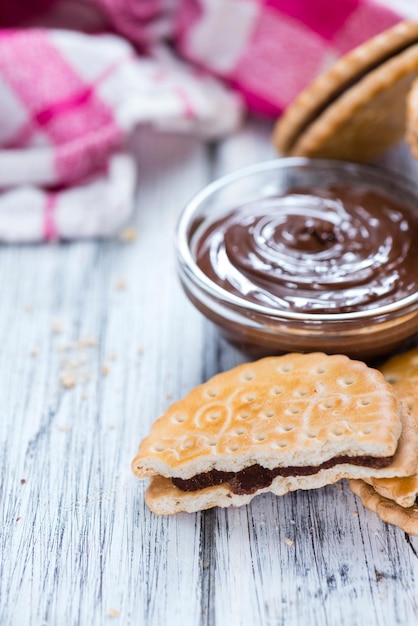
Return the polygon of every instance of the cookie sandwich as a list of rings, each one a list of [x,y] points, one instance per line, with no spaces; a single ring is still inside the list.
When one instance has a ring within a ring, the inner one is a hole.
[[[384,521],[398,526],[408,533],[418,535],[418,472],[409,477],[387,478],[369,478],[362,480],[351,480],[349,484],[353,492],[359,496],[365,506],[373,511]],[[415,422],[416,429],[418,429],[418,347],[407,352],[391,358],[380,368],[385,378],[393,387],[400,400],[407,404],[408,410]],[[415,435],[405,430],[401,436],[406,437]]]
[[[404,21],[367,41],[344,56],[303,90],[278,121],[274,130],[273,142],[282,156],[300,156],[330,158],[361,162],[369,161],[377,157],[405,137],[407,106],[407,96],[413,82],[418,76],[418,22]]]
[[[412,154],[418,160],[418,80],[415,80],[408,94],[407,101],[407,112],[406,135],[406,139]]]
[[[224,507],[247,504],[258,494],[268,491],[280,496],[292,490],[316,488],[335,482],[342,478],[362,479],[411,475],[416,469],[416,442],[401,438],[402,428],[408,428],[411,419],[406,406],[399,402],[392,387],[378,371],[342,355],[329,356],[322,353],[298,354],[294,353],[243,364],[217,375],[171,406],[153,425],[150,433],[140,444],[138,454],[132,462],[132,471],[140,478],[151,478],[145,497],[150,509],[158,514],[170,514],[182,511],[192,512],[218,506]]]

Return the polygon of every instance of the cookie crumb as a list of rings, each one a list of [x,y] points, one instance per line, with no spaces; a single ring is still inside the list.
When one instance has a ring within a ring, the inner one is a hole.
[[[284,541],[286,545],[290,547],[294,545],[294,541],[291,539],[286,537]]]
[[[16,521],[15,519],[16,522],[20,520],[21,518],[21,516],[16,517]]]
[[[119,235],[119,239],[124,242],[126,243],[130,243],[136,240],[138,235],[138,233],[137,229],[133,226],[129,226],[124,229],[123,229]]]
[[[112,608],[108,610],[107,615],[109,617],[119,617],[120,613],[120,611],[114,608]]]
[[[63,425],[58,425],[58,429],[63,432],[67,432],[71,431],[71,427]]]
[[[22,485],[26,483],[26,479],[22,478],[20,481],[20,482]]]
[[[76,347],[78,349],[82,349],[88,347],[94,347],[97,345],[97,341],[95,339],[91,338],[83,338],[85,339],[81,339],[77,342]]]
[[[76,382],[74,378],[70,373],[66,372],[62,372],[60,375],[60,381],[63,387],[67,389],[69,389],[73,388],[76,384]]]
[[[126,281],[123,278],[119,278],[116,284],[116,288],[119,292],[120,291],[126,290],[127,286],[127,285]]]
[[[105,377],[106,376],[109,374],[110,369],[108,365],[104,364],[103,364],[101,368],[102,373]]]
[[[64,357],[60,362],[60,367],[61,371],[59,377],[61,383],[65,388],[69,389],[77,385],[81,385],[87,382],[91,378],[88,367],[92,367],[92,359],[95,353],[90,350],[98,345],[96,339],[87,337],[82,338],[75,342],[71,342],[57,347],[57,352],[63,353]]]
[[[61,321],[57,319],[51,321],[51,329],[54,334],[59,334],[63,333],[64,329],[63,325]]]
[[[36,349],[32,349],[30,352],[30,356],[33,357],[37,356],[38,352]]]

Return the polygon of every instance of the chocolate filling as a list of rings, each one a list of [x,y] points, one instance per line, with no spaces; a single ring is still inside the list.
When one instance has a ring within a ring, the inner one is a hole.
[[[321,470],[330,468],[340,464],[348,463],[352,465],[358,465],[377,469],[387,467],[392,461],[393,457],[384,457],[360,456],[352,457],[345,455],[341,455],[328,460],[317,466],[297,466],[279,467],[271,469],[265,468],[257,464],[251,466],[237,472],[230,472],[213,469],[207,472],[198,474],[188,479],[172,478],[173,484],[182,491],[194,491],[217,485],[228,484],[232,493],[239,495],[252,494],[260,489],[268,487],[276,476],[304,476],[316,474]]]
[[[418,42],[410,41],[405,44],[401,44],[398,48],[391,51],[384,56],[368,64],[358,74],[339,84],[324,102],[320,101],[316,107],[311,112],[304,122],[297,130],[296,134],[291,142],[290,149],[293,147],[302,135],[313,122],[344,93],[362,80],[365,76],[393,58],[404,52],[413,45]]]

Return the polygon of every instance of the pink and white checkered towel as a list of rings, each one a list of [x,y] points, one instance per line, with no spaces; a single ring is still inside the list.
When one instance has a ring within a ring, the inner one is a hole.
[[[0,21],[0,241],[36,241],[113,235],[126,223],[132,211],[136,177],[135,165],[127,144],[133,129],[140,124],[151,124],[157,128],[197,133],[209,138],[221,136],[236,129],[245,111],[277,116],[308,82],[336,57],[401,19],[383,6],[364,0],[180,0],[33,0],[27,10],[14,0],[1,0]]]

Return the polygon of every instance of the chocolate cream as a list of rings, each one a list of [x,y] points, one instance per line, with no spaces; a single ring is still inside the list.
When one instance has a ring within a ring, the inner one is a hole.
[[[394,457],[384,457],[360,456],[352,457],[345,455],[341,455],[328,460],[317,466],[292,466],[269,469],[256,464],[236,472],[221,471],[216,469],[196,475],[188,479],[172,478],[173,484],[182,491],[193,491],[221,484],[228,484],[231,492],[238,495],[251,494],[270,485],[276,476],[303,476],[316,474],[321,470],[330,468],[340,464],[346,463],[374,468],[380,468],[387,467],[392,461]]]
[[[194,235],[194,253],[197,264],[210,279],[229,292],[249,301],[284,311],[315,314],[344,313],[371,309],[391,303],[418,291],[418,213],[402,203],[375,190],[347,185],[339,185],[328,188],[295,189],[285,195],[270,197],[243,205],[213,220],[211,224],[198,228]]]
[[[296,135],[292,137],[291,146],[295,144],[311,124],[335,102],[337,101],[339,97],[345,93],[373,71],[381,67],[390,60],[404,52],[417,43],[416,41],[408,41],[399,45],[377,59],[372,57],[371,61],[365,64],[363,68],[356,74],[345,79],[341,76],[339,82],[336,82],[334,89],[325,100],[318,99],[316,106],[314,106],[305,120],[297,129]]]

